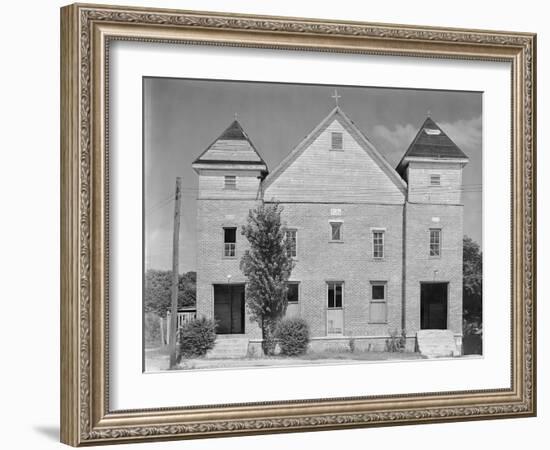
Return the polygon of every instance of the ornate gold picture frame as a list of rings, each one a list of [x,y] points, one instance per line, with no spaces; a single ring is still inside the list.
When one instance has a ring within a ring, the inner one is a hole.
[[[441,28],[234,14],[75,4],[61,8],[61,441],[73,446],[171,439],[187,439],[222,436],[320,430],[362,427],[535,416],[536,412],[536,144],[536,35],[528,33]],[[109,364],[109,182],[109,50],[114,41],[126,41],[305,51],[473,61],[508,62],[511,67],[511,186],[511,348],[509,388],[320,399],[224,404],[128,410],[114,410],[110,407]]]

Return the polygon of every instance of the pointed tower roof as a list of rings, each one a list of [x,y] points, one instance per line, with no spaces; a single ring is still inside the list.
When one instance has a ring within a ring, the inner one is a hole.
[[[467,163],[468,157],[462,151],[447,135],[431,117],[427,117],[423,124],[399,163],[396,169],[402,176],[407,165],[411,158],[431,159],[442,160],[465,160]]]
[[[225,131],[213,142],[209,145],[206,149],[192,164],[213,164],[226,165],[230,164],[245,165],[264,165],[266,170],[268,168],[250,139],[243,129],[240,123],[235,119]]]

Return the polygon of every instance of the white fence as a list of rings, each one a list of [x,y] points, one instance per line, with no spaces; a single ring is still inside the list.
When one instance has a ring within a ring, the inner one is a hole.
[[[186,308],[178,311],[177,318],[177,328],[178,330],[185,324],[196,318],[196,308]],[[168,309],[166,319],[166,343],[169,344],[170,342],[171,331],[170,327],[171,321],[171,311]]]

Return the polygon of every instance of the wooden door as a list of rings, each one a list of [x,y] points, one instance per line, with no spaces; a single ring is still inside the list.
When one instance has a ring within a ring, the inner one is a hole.
[[[222,284],[218,285],[214,285],[214,317],[217,322],[216,334],[240,334],[244,333],[244,284]]]
[[[421,283],[421,329],[447,329],[447,299],[448,283]]]

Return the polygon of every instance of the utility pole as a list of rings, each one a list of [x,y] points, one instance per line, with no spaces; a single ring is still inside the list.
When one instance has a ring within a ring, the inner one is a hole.
[[[179,268],[179,239],[180,219],[181,197],[181,177],[176,177],[176,184],[174,214],[173,243],[172,279],[171,300],[170,333],[170,369],[175,369],[177,362],[177,322],[178,316],[177,312],[178,300]]]

